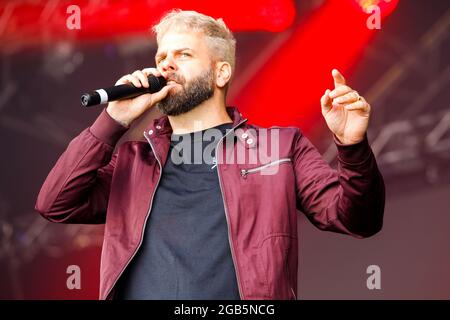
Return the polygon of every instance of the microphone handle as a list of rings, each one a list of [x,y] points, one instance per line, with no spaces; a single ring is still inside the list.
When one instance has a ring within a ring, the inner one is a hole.
[[[148,78],[149,84],[149,88],[142,87],[138,88],[131,84],[124,84],[96,90],[86,93],[81,96],[81,102],[82,106],[87,107],[106,103],[122,99],[128,99],[136,97],[143,94],[150,93],[154,93],[160,91],[166,84],[166,80],[163,76],[156,77],[151,74]]]

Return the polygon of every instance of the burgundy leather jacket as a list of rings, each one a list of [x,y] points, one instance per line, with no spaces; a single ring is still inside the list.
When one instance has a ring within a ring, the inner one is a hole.
[[[248,124],[236,108],[228,107],[227,111],[233,121],[233,130],[228,133],[236,137],[230,149],[221,139],[217,146],[217,168],[227,221],[230,246],[238,283],[239,292],[242,299],[295,299],[297,294],[297,267],[298,261],[297,214],[300,209],[317,228],[351,235],[358,238],[368,237],[378,232],[382,227],[385,198],[384,183],[366,137],[362,142],[351,145],[343,145],[334,137],[338,152],[338,167],[335,171],[322,158],[316,149],[297,127],[273,127],[265,130],[277,130],[279,135],[278,159],[267,163],[245,164],[230,160],[236,148],[240,147],[248,153],[254,153],[272,143],[269,133],[265,139],[258,139],[263,128]],[[52,222],[65,223],[105,224],[100,273],[100,299],[114,299],[115,286],[142,243],[145,225],[151,211],[152,203],[168,154],[172,129],[166,116],[154,120],[149,125],[140,141],[128,141],[121,144],[113,155],[115,145],[127,129],[112,119],[104,109],[94,123],[72,140],[47,177],[39,193],[35,208],[41,215]],[[279,167],[275,174],[263,174],[275,164]]]

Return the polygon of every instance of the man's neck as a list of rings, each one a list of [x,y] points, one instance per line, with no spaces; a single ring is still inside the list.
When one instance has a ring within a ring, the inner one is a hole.
[[[225,101],[217,101],[213,98],[204,102],[188,112],[177,116],[168,116],[170,124],[172,128],[173,134],[184,134],[203,130],[217,126],[224,123],[233,122],[226,110]]]

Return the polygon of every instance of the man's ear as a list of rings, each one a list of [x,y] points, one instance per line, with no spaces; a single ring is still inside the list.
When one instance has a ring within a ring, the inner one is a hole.
[[[216,63],[216,78],[215,76],[216,85],[221,88],[225,87],[231,79],[232,73],[231,65],[228,62],[222,61]]]

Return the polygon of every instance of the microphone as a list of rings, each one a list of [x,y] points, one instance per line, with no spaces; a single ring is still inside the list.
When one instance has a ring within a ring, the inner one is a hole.
[[[81,103],[83,107],[88,107],[100,104],[104,104],[116,100],[133,98],[143,94],[150,93],[154,93],[160,91],[166,84],[166,79],[162,76],[156,77],[153,75],[148,75],[149,88],[141,87],[138,88],[131,84],[124,84],[96,90],[86,93],[81,96]]]

